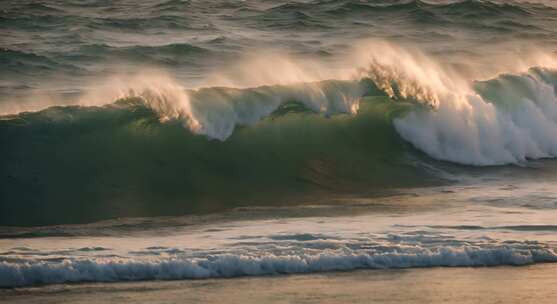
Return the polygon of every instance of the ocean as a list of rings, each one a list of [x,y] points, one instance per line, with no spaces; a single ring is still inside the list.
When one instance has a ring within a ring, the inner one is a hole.
[[[197,295],[209,295],[213,285],[222,297],[191,301],[218,302],[245,283],[260,291],[275,283],[277,294],[297,290],[289,302],[304,302],[302,286],[330,285],[332,292],[354,287],[353,298],[311,298],[306,302],[411,302],[408,297],[369,298],[366,289],[386,295],[412,278],[422,280],[431,275],[431,285],[422,284],[405,296],[433,292],[439,298],[419,298],[418,302],[477,302],[463,291],[485,287],[482,278],[504,281],[506,276],[517,277],[513,284],[548,286],[557,261],[557,45],[557,1],[545,0],[487,1],[473,0],[336,0],[248,0],[1,1],[0,12],[0,296],[10,301],[56,301],[89,293],[143,301],[141,289],[154,290],[154,297],[182,287]],[[505,285],[492,282],[493,293],[485,292],[485,302],[522,302],[529,292],[503,293]],[[453,278],[458,292],[442,294],[434,288]],[[274,302],[262,290],[256,302]],[[179,302],[185,295],[173,293],[167,302]],[[539,292],[539,300],[552,295],[550,288]],[[98,297],[98,303],[115,299]]]

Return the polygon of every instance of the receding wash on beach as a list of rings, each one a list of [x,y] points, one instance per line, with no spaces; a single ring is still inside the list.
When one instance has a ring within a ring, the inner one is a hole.
[[[557,303],[557,0],[81,0],[8,0],[0,2],[0,303]]]

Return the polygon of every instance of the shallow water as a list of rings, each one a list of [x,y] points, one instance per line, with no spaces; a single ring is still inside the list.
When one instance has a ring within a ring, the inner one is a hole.
[[[169,303],[197,302],[210,303],[221,303],[224,296],[228,303],[346,303],[490,303],[552,303],[557,294],[555,290],[555,264],[520,267],[464,268],[436,268],[401,270],[376,270],[303,275],[230,279],[214,279],[195,281],[139,282],[132,283],[67,285],[60,285],[44,288],[30,288],[17,290],[1,291],[3,298],[0,302],[13,303],[57,303],[61,301],[76,303],[126,303],[130,302]]]
[[[551,182],[517,181],[511,184],[506,180],[469,185],[465,184],[435,188],[418,189],[385,198],[345,198],[333,205],[310,205],[295,207],[244,208],[218,215],[164,218],[124,219],[85,225],[54,226],[4,229],[0,246],[2,253],[0,285],[10,287],[72,282],[103,282],[147,280],[191,279],[317,272],[344,270],[452,266],[478,266],[523,265],[557,262],[556,239],[557,198]]]

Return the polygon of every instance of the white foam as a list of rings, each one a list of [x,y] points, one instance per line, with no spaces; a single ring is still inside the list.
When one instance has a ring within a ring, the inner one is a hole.
[[[324,114],[346,113],[355,114],[358,108],[359,102],[365,90],[358,81],[334,81],[296,82],[285,85],[271,85],[247,88],[219,87],[211,87],[196,89],[187,89],[171,77],[159,71],[150,71],[133,76],[115,77],[105,84],[98,90],[82,98],[81,104],[88,105],[101,105],[103,102],[132,97],[140,99],[160,116],[161,121],[174,120],[182,120],[185,127],[194,133],[204,135],[212,139],[225,140],[231,136],[237,126],[248,126],[253,125],[276,110],[283,104],[290,101],[299,102],[312,111]]]
[[[522,73],[512,79],[494,79],[501,85],[493,90],[513,92],[500,95],[509,100],[486,100],[472,89],[473,83],[463,78],[457,73],[448,69],[416,50],[409,50],[384,44],[378,51],[371,50],[369,69],[366,71],[372,80],[391,97],[408,98],[429,105],[431,108],[418,110],[394,121],[395,126],[400,135],[416,147],[434,158],[469,165],[496,165],[522,162],[526,160],[557,156],[557,98],[553,84],[544,79],[542,71],[536,70]],[[525,87],[522,92],[514,87]]]
[[[395,250],[386,251],[351,249],[347,247],[335,250],[323,250],[317,253],[285,254],[281,255],[263,252],[255,255],[245,254],[228,254],[210,255],[203,257],[180,257],[148,259],[97,258],[93,259],[66,259],[60,262],[46,261],[0,261],[0,287],[11,287],[71,282],[103,282],[149,280],[191,279],[298,273],[362,269],[389,268],[408,268],[412,267],[524,265],[542,262],[557,262],[557,253],[548,247],[531,246],[499,246],[482,248],[478,246],[427,248],[416,246],[401,246]]]
[[[470,165],[497,165],[523,162],[529,159],[537,159],[557,156],[557,98],[552,86],[531,75],[522,75],[523,79],[529,86],[529,94],[535,98],[531,100],[525,96],[521,98],[518,103],[507,108],[488,102],[475,92],[453,93],[445,95],[433,111],[416,111],[394,121],[396,129],[402,137],[424,152],[435,158]]]
[[[349,82],[345,83],[339,82],[316,82],[283,86],[266,86],[248,89],[211,88],[189,92],[193,115],[200,126],[197,133],[206,135],[211,138],[225,140],[231,135],[237,126],[248,126],[253,125],[276,110],[281,105],[289,101],[301,102],[306,107],[317,113],[327,114],[342,113],[355,114],[358,108],[359,101],[364,92],[364,88],[357,82]]]

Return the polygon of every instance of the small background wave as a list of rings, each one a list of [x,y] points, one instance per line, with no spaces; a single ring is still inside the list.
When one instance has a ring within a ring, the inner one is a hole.
[[[271,45],[278,46],[292,55],[318,58],[323,61],[331,61],[336,56],[347,55],[346,50],[356,41],[368,38],[381,38],[396,42],[412,43],[427,51],[449,56],[449,62],[465,68],[473,63],[481,66],[490,62],[486,45],[503,44],[510,41],[555,47],[557,25],[554,17],[556,10],[550,1],[449,1],[293,1],[174,1],[152,0],[139,4],[124,0],[111,2],[101,1],[70,1],[46,0],[42,1],[10,1],[1,3],[0,26],[3,30],[0,59],[0,105],[17,98],[12,89],[23,85],[37,89],[40,93],[84,90],[90,78],[114,73],[124,67],[152,65],[163,67],[179,79],[193,86],[202,83],[205,75],[241,58],[247,53],[256,52]],[[506,46],[506,50],[515,48]]]

